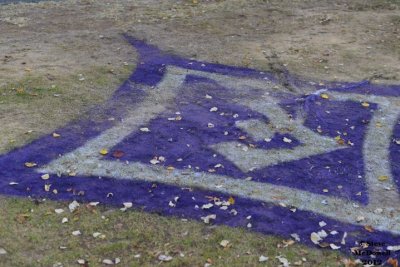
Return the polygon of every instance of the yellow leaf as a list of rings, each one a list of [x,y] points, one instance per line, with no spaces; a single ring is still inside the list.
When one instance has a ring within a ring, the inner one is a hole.
[[[367,102],[363,102],[360,104],[364,107],[368,107],[371,105]]]
[[[46,192],[49,192],[50,190],[51,184],[45,184],[44,188]]]
[[[374,228],[373,227],[369,225],[365,225],[364,228],[366,230],[369,232],[374,232]]]
[[[378,178],[379,181],[384,181],[388,180],[388,176],[384,175],[380,176]]]
[[[319,96],[321,96],[321,98],[325,99],[329,99],[329,95],[325,93],[323,93]]]
[[[100,152],[101,155],[107,155],[108,154],[108,150],[106,149],[101,149]]]
[[[37,166],[37,164],[33,162],[26,162],[25,165],[26,167],[31,168]]]
[[[48,174],[44,174],[40,177],[44,180],[48,180],[50,177],[50,175]]]
[[[228,202],[232,205],[236,204],[235,203],[235,199],[231,196],[230,198],[229,196]]]

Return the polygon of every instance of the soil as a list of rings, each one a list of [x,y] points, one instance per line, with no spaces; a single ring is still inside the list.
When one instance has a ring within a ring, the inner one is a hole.
[[[36,3],[0,4],[0,125],[0,151],[6,151],[13,147],[21,145],[77,117],[91,107],[107,99],[134,67],[136,63],[136,53],[121,35],[126,33],[156,45],[163,50],[186,57],[211,62],[254,68],[279,74],[286,70],[305,79],[317,81],[356,81],[367,79],[377,83],[397,83],[400,79],[400,0],[316,1],[264,1],[260,0],[200,1],[172,1],[138,0],[114,1],[89,0],[67,0],[63,1],[43,1]],[[21,90],[29,95],[24,98],[18,97]],[[83,74],[85,81],[79,81]]]

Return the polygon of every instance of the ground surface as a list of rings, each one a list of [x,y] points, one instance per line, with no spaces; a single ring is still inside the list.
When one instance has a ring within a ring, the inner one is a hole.
[[[400,70],[400,28],[399,1],[200,1],[66,1],[0,5],[0,153],[5,153],[13,148],[21,146],[83,115],[86,111],[107,99],[136,66],[136,53],[121,35],[126,33],[156,45],[163,50],[189,58],[274,72],[280,76],[282,84],[286,83],[283,71],[287,69],[293,74],[313,81],[355,81],[369,79],[376,83],[398,83]],[[293,263],[307,257],[302,266],[340,266],[344,256],[311,249],[295,244],[282,249],[276,247],[284,242],[277,238],[257,235],[241,230],[222,227],[207,227],[195,222],[188,222],[136,212],[121,213],[118,209],[81,207],[75,214],[57,215],[53,210],[60,207],[67,210],[67,203],[39,202],[18,199],[2,198],[0,202],[0,246],[9,253],[0,256],[0,266],[51,266],[59,261],[66,266],[75,266],[78,259],[88,260],[91,266],[100,266],[103,259],[120,257],[122,266],[159,264],[158,254],[169,254],[175,256],[170,266],[202,266],[209,261],[215,266],[229,266],[257,265],[259,255],[271,257],[267,265],[275,266],[279,263],[274,256],[283,255]],[[223,239],[231,240],[232,247],[222,248],[218,243]],[[106,238],[92,238],[93,232],[101,232]],[[76,237],[70,233],[79,229],[84,235]],[[61,224],[61,217],[69,217],[69,223]]]

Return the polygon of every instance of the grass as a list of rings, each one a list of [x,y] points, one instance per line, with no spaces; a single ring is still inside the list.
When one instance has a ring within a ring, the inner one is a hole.
[[[0,127],[0,153],[4,153],[14,148],[27,143],[50,131],[55,129],[80,116],[92,107],[100,104],[110,97],[115,89],[122,81],[126,79],[133,69],[133,65],[116,68],[112,71],[109,67],[101,66],[95,66],[84,71],[79,72],[66,76],[61,76],[51,80],[43,76],[27,75],[21,80],[12,82],[0,88],[0,114],[7,114],[1,118],[2,124],[8,127]],[[80,75],[86,79],[83,81],[79,81]]]
[[[192,221],[185,222],[175,218],[169,218],[133,210],[125,212],[107,207],[92,207],[83,204],[71,214],[68,210],[68,203],[47,201],[40,202],[24,199],[2,198],[0,202],[0,246],[6,249],[8,254],[0,256],[0,266],[52,266],[59,261],[65,266],[78,266],[77,259],[85,259],[92,266],[102,266],[103,259],[114,259],[118,257],[121,261],[120,266],[154,266],[160,264],[158,256],[162,254],[173,256],[173,260],[162,265],[169,266],[203,266],[208,262],[215,266],[277,266],[279,262],[274,257],[281,255],[293,263],[305,258],[308,262],[303,262],[301,266],[340,266],[342,256],[336,253],[308,248],[302,245],[296,244],[283,248],[283,240],[277,237],[260,235],[243,229],[231,228],[223,226],[207,226],[201,223]],[[264,264],[259,263],[260,254],[271,258]],[[221,240],[230,240],[230,245],[224,249],[220,244]],[[61,208],[65,210],[63,214],[57,214],[53,211],[57,208]],[[83,235],[77,236],[71,235],[74,230],[80,230]],[[92,237],[95,232],[102,233],[104,237]],[[63,216],[69,219],[68,223],[61,223]]]
[[[203,266],[207,263],[217,266],[277,266],[279,263],[275,257],[281,255],[293,263],[308,259],[300,266],[340,266],[343,256],[335,252],[312,249],[296,243],[283,249],[283,240],[278,237],[261,235],[244,229],[231,228],[223,226],[207,226],[202,223],[193,221],[184,222],[176,218],[168,218],[135,210],[124,212],[112,207],[92,207],[81,204],[80,208],[73,213],[68,212],[68,203],[3,197],[0,201],[0,247],[7,251],[7,255],[0,255],[0,266],[55,266],[58,262],[65,266],[78,266],[78,260],[82,259],[88,262],[88,266],[103,266],[102,260],[119,258],[121,262],[118,266],[153,266],[161,264],[166,266]],[[58,127],[75,118],[91,107],[101,103],[110,96],[119,83],[127,77],[132,70],[133,66],[125,66],[115,70],[113,75],[108,68],[101,66],[51,81],[43,77],[28,75],[23,79],[1,88],[1,111],[11,118],[2,118],[7,126],[0,129],[2,140],[15,140],[0,145],[4,152],[16,146],[20,146]],[[162,254],[173,256],[173,261],[166,263],[161,263],[157,257]],[[220,240],[230,240],[230,246],[226,248],[219,246]],[[268,256],[270,260],[261,264],[259,260],[260,255]],[[77,230],[81,231],[82,235],[73,237],[72,232]],[[58,207],[66,211],[61,214],[54,213]],[[92,237],[95,232],[101,233],[104,237]],[[79,73],[83,74],[85,81],[79,81]],[[61,223],[63,217],[68,218],[68,223]],[[14,121],[21,123],[20,127],[14,126]],[[29,129],[34,131],[26,135]],[[32,123],[22,123],[28,120]]]

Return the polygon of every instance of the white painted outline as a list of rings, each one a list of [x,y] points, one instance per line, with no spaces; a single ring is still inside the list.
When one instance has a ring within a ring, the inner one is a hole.
[[[196,187],[266,202],[276,204],[285,204],[299,209],[314,212],[344,222],[359,225],[370,225],[376,229],[400,234],[400,218],[399,195],[391,174],[389,162],[389,150],[391,133],[400,113],[400,102],[398,98],[335,92],[328,92],[332,99],[341,100],[365,101],[378,104],[380,109],[373,114],[364,144],[364,153],[366,180],[370,200],[368,205],[355,208],[353,203],[347,199],[321,195],[289,187],[236,179],[230,177],[201,172],[193,172],[186,170],[176,170],[170,171],[163,167],[135,162],[127,164],[122,162],[102,160],[99,151],[104,148],[111,149],[130,134],[165,110],[179,90],[188,74],[210,78],[227,87],[240,92],[249,87],[261,89],[266,92],[263,99],[264,103],[277,103],[279,100],[269,96],[273,86],[270,82],[253,79],[246,79],[168,66],[164,79],[154,88],[149,90],[149,94],[144,101],[128,113],[125,119],[112,128],[105,131],[99,136],[89,141],[83,146],[53,161],[38,171],[44,173],[61,173],[66,174],[68,170],[72,169],[80,175],[109,177],[120,179],[140,180],[170,184],[181,187]],[[385,175],[390,178],[384,183],[378,181],[377,176]],[[384,211],[380,215],[373,212],[379,207]],[[357,216],[362,216],[366,219],[361,222],[356,222]],[[382,122],[382,128],[374,127],[377,122]],[[240,99],[240,103],[246,104],[246,99]],[[381,159],[376,162],[376,155]]]

